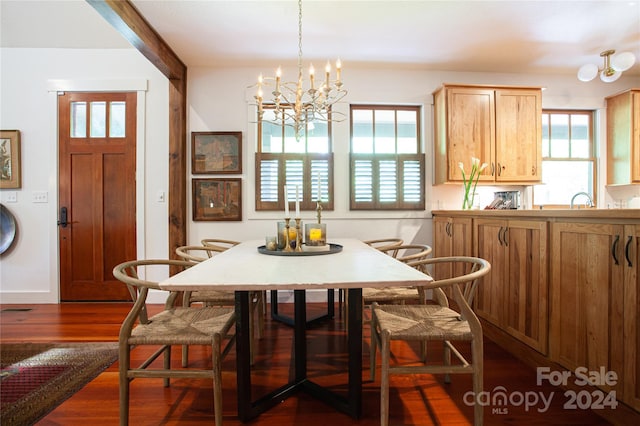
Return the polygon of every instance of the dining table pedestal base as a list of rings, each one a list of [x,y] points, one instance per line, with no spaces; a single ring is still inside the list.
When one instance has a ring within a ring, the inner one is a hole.
[[[254,401],[252,397],[249,319],[249,294],[245,291],[236,291],[235,305],[237,316],[236,328],[237,362],[238,416],[242,422],[247,422],[280,403],[300,391],[305,392],[355,419],[360,418],[362,409],[362,288],[347,289],[349,299],[354,303],[349,303],[347,324],[348,378],[347,396],[341,395],[308,379],[307,372],[307,351],[306,332],[309,324],[306,317],[306,290],[294,290],[294,314],[291,324],[294,329],[293,366],[294,370],[293,379],[285,385]]]

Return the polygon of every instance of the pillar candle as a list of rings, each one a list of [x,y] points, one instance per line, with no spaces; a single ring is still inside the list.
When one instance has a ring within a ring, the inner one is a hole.
[[[284,192],[285,210],[285,218],[289,218],[290,217],[289,212],[289,203],[288,198],[287,187],[288,186],[284,185]]]
[[[300,214],[299,197],[299,188],[296,184],[296,193],[295,206],[295,210],[296,218],[300,218]]]

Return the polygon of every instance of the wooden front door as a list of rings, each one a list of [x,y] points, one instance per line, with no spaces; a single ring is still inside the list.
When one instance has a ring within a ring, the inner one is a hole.
[[[136,253],[135,157],[136,153],[136,93],[75,93],[63,93],[58,97],[59,141],[59,204],[60,292],[62,301],[131,300],[124,284],[114,279],[112,272],[113,267],[122,261],[135,259]]]

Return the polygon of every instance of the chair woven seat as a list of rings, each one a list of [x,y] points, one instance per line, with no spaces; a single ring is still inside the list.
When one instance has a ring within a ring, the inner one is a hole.
[[[149,318],[149,323],[139,325],[133,329],[128,342],[133,345],[145,344],[198,345],[212,345],[214,334],[211,330],[222,330],[229,327],[234,321],[234,310],[230,308],[204,308],[200,309],[188,308],[175,308],[161,312]]]
[[[164,310],[149,318],[146,300],[150,289],[161,291],[158,282],[141,278],[138,274],[139,269],[149,273],[150,269],[158,269],[165,272],[171,268],[184,269],[194,265],[193,261],[185,261],[169,259],[151,259],[124,262],[114,267],[113,277],[126,284],[134,303],[130,311],[121,326],[119,334],[119,384],[120,426],[128,426],[130,405],[130,382],[137,378],[163,378],[165,387],[170,385],[169,378],[186,378],[213,379],[213,406],[215,425],[220,426],[223,419],[222,408],[222,360],[228,353],[235,341],[235,335],[230,334],[230,330],[234,327],[236,316],[233,308],[211,307],[192,308],[188,307],[174,307],[179,293],[163,291],[167,294]],[[172,368],[171,357],[171,349],[172,345],[182,345],[183,349],[191,345],[205,345],[211,348],[211,368]],[[144,345],[158,348],[141,363],[132,364],[131,350]],[[162,366],[158,366],[154,361],[162,356]]]
[[[370,378],[375,381],[376,363],[376,352],[379,347],[381,353],[380,408],[380,426],[387,426],[389,422],[389,375],[394,374],[445,374],[445,383],[450,383],[449,374],[471,374],[473,378],[474,410],[474,426],[483,425],[483,405],[479,403],[477,397],[481,394],[483,387],[483,339],[481,323],[472,310],[471,305],[480,279],[490,272],[491,266],[486,260],[473,257],[453,256],[412,260],[408,264],[426,273],[428,268],[439,266],[452,266],[444,269],[465,271],[455,277],[438,277],[430,284],[424,287],[432,290],[437,304],[390,305],[380,305],[375,301],[371,306]],[[392,362],[391,350],[392,342],[399,340],[420,342],[423,364]],[[428,341],[442,340],[444,351],[443,363],[427,363],[426,350]],[[451,342],[459,343],[466,340],[471,348],[471,357],[469,361]],[[443,289],[449,289],[458,311],[451,309]],[[457,362],[450,362],[453,354]]]
[[[388,301],[392,302],[395,301],[399,301],[420,300],[420,295],[418,289],[414,287],[390,287],[386,288],[364,288],[362,291],[362,297],[366,302],[371,303],[375,301],[379,302]]]
[[[472,336],[468,322],[460,320],[460,314],[454,310],[436,305],[381,305],[376,308],[377,319],[381,329],[390,331],[392,340],[406,340],[410,341],[437,340],[471,340]]]

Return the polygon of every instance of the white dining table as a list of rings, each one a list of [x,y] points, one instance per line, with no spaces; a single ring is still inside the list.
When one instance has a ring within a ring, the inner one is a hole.
[[[342,248],[338,253],[309,255],[272,255],[260,253],[257,247],[265,245],[262,240],[246,241],[160,282],[160,288],[173,291],[218,290],[236,291],[236,333],[238,416],[244,422],[251,420],[296,392],[303,390],[355,418],[360,418],[362,406],[362,288],[427,285],[433,281],[431,277],[379,251],[356,239],[334,239],[329,242]],[[290,382],[255,401],[251,399],[251,371],[249,321],[249,291],[294,290],[294,375]],[[347,315],[348,381],[347,397],[342,396],[311,381],[307,376],[306,331],[306,289],[346,289],[349,302]]]

